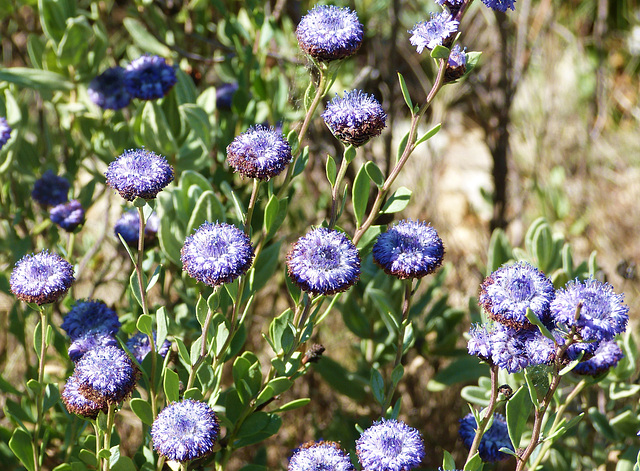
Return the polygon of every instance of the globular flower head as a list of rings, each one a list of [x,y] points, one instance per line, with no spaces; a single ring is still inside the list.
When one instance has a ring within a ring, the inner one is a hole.
[[[514,10],[515,4],[515,0],[482,0],[483,3],[488,7],[493,9],[504,13],[509,9]]]
[[[555,345],[553,341],[545,337],[536,329],[515,329],[499,324],[495,324],[490,336],[490,341],[492,357],[492,362],[496,365],[512,373],[520,371],[527,367],[542,364],[548,364],[554,359],[555,351]]]
[[[137,333],[127,341],[126,346],[139,363],[142,363],[144,359],[151,350],[151,347],[149,343],[149,337],[145,334],[141,333]],[[157,351],[164,359],[171,348],[171,344],[166,338],[162,345]],[[154,331],[153,334],[154,342],[156,339],[156,334]]]
[[[593,353],[588,359],[582,361],[576,365],[572,371],[577,374],[584,375],[596,376],[616,366],[620,360],[624,357],[622,350],[614,340],[602,341],[597,343]]]
[[[0,117],[0,149],[8,142],[12,130],[7,121],[5,117]]]
[[[118,340],[112,335],[103,331],[97,331],[89,331],[82,335],[74,339],[68,349],[69,358],[74,362],[78,362],[84,355],[86,353],[94,348],[106,346],[118,346]]]
[[[445,72],[445,78],[447,82],[451,82],[457,80],[465,74],[466,70],[466,57],[465,50],[460,48],[461,47],[457,44],[452,47],[448,60],[447,65]]]
[[[72,232],[80,225],[84,223],[85,219],[85,213],[84,209],[79,201],[74,199],[66,203],[60,204],[51,208],[49,212],[50,220],[68,232]]]
[[[67,334],[72,342],[91,332],[96,333],[102,333],[111,336],[115,336],[120,328],[121,324],[115,311],[111,309],[103,302],[99,300],[78,300],[63,320],[61,327]]]
[[[296,242],[287,256],[288,274],[292,279],[303,291],[315,294],[328,295],[347,290],[358,281],[360,273],[360,258],[357,249],[349,239],[341,232],[321,227],[312,230]]]
[[[360,437],[356,442],[356,451],[363,471],[407,471],[420,465],[425,455],[424,443],[420,432],[416,429],[407,425],[402,421],[382,419],[363,431]]]
[[[90,419],[95,419],[101,410],[106,413],[108,405],[106,402],[101,400],[95,401],[88,399],[79,391],[79,384],[75,375],[72,375],[67,381],[61,393],[62,400],[69,412]]]
[[[174,179],[174,171],[165,158],[145,149],[127,150],[109,165],[105,174],[107,185],[119,192],[122,197],[128,201],[133,201],[137,196],[147,200],[152,199]]]
[[[121,235],[125,242],[132,247],[137,247],[140,227],[140,219],[138,209],[132,209],[123,213],[121,217],[116,222],[114,226],[114,233],[116,236]],[[147,219],[145,223],[144,239],[145,245],[149,244],[155,240],[159,227],[159,218],[154,211]]]
[[[169,66],[164,58],[154,55],[143,55],[130,63],[126,68],[125,86],[130,95],[133,97],[145,100],[159,99],[166,95],[177,82],[176,72],[173,67]]]
[[[181,252],[181,258],[183,269],[193,278],[209,286],[216,286],[231,282],[246,272],[250,267],[253,260],[254,254],[249,237],[244,232],[232,225],[224,223],[213,223],[205,222],[191,235],[186,240]]]
[[[355,471],[349,456],[337,443],[328,441],[320,441],[318,442],[307,442],[295,450],[289,462],[288,471],[307,471],[312,470],[335,471]]]
[[[88,399],[98,402],[105,401],[110,404],[116,404],[128,397],[135,387],[139,375],[139,371],[127,354],[117,346],[101,346],[87,351],[77,363],[74,374],[79,384],[78,388],[81,394]]]
[[[592,278],[582,282],[576,280],[568,282],[564,289],[559,289],[556,298],[551,305],[552,318],[557,322],[571,327],[575,326],[583,339],[587,341],[600,340],[612,340],[616,335],[625,332],[629,317],[628,313],[629,309],[623,302],[623,295],[615,293],[611,285]],[[581,307],[578,319],[576,319],[576,311],[579,303]]]
[[[493,351],[491,343],[491,331],[485,324],[475,324],[471,326],[469,333],[470,337],[467,347],[470,355],[476,356],[482,360],[487,362],[491,361]]]
[[[379,136],[386,125],[387,116],[379,102],[374,97],[359,90],[353,90],[345,93],[343,99],[337,95],[327,106],[322,116],[326,124],[337,139],[346,144],[350,144],[356,147],[363,145],[373,137]]]
[[[314,59],[321,62],[328,62],[352,56],[360,47],[363,39],[363,25],[359,22],[356,12],[346,8],[339,8],[335,6],[317,5],[302,18],[297,28],[296,33],[299,45],[302,50]]]
[[[431,225],[424,222],[407,219],[399,222],[385,232],[380,234],[372,250],[374,262],[380,266],[386,273],[402,279],[415,278],[420,278],[435,271],[442,263],[445,251],[443,243],[436,231]]]
[[[73,266],[57,254],[45,250],[36,254],[26,255],[17,262],[11,274],[10,285],[11,292],[19,299],[29,303],[34,303],[41,305],[55,302],[65,294],[75,280]]]
[[[410,43],[417,48],[418,54],[422,53],[425,48],[431,50],[440,45],[451,35],[457,31],[459,22],[453,18],[449,12],[445,11],[438,13],[432,13],[430,21],[421,22],[417,23],[409,33],[411,34]]]
[[[194,460],[211,453],[219,436],[219,426],[217,417],[213,410],[205,403],[198,401],[187,399],[180,402],[173,402],[160,412],[152,425],[151,434],[154,447],[159,454],[170,460],[182,462]]]
[[[125,83],[126,81],[126,72],[122,67],[116,66],[106,70],[91,81],[88,88],[88,95],[91,101],[103,109],[109,109],[118,110],[127,106],[131,100],[131,96],[127,90]]]
[[[227,148],[227,162],[235,171],[248,178],[257,178],[261,180],[267,180],[281,173],[292,160],[292,154],[290,145],[281,133],[271,128],[260,125],[256,125],[236,137]]]
[[[230,111],[232,106],[233,98],[236,92],[240,88],[237,82],[223,84],[216,88],[216,108],[228,111]]]
[[[495,413],[491,427],[485,432],[482,438],[478,449],[481,460],[485,462],[494,462],[506,459],[510,456],[498,450],[504,447],[514,451],[514,448],[509,437],[507,425],[505,419],[501,414]],[[466,447],[470,448],[474,439],[477,427],[477,423],[473,414],[470,413],[462,419],[460,419],[459,434]]]
[[[69,181],[63,177],[60,177],[54,174],[51,170],[47,170],[39,179],[35,181],[31,195],[34,200],[43,207],[54,206],[64,203],[68,200],[68,194],[70,186]]]
[[[531,327],[531,323],[526,318],[527,308],[531,309],[535,315],[543,321],[547,320],[549,313],[549,307],[555,296],[553,283],[540,271],[527,262],[519,262],[514,264],[502,266],[484,280],[479,297],[479,304],[484,308],[491,318],[503,324],[516,328]]]

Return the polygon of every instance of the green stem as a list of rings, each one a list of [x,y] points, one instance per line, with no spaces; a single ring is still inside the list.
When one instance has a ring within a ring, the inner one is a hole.
[[[483,416],[480,418],[480,422],[477,426],[475,437],[467,457],[465,464],[469,462],[474,455],[478,452],[482,437],[484,434],[487,426],[493,416],[497,404],[498,392],[498,365],[491,365],[490,369],[491,389],[491,395],[489,405],[484,410]]]
[[[116,405],[110,402],[108,408],[107,421],[107,425],[105,433],[104,445],[104,449],[110,450],[112,429],[114,425],[115,413]],[[110,471],[110,458],[105,458],[103,465],[103,471]]]
[[[207,335],[209,328],[210,323],[213,316],[213,311],[209,309],[204,323],[202,329],[202,341],[200,354],[196,362],[192,365],[188,380],[187,386],[185,391],[190,389],[193,386],[197,372],[200,366],[206,357],[208,348],[207,341]]]
[[[36,396],[36,424],[33,436],[33,446],[35,470],[39,471],[41,467],[39,452],[40,448],[39,443],[40,436],[43,424],[43,405],[45,388],[44,379],[44,371],[46,359],[47,343],[47,336],[49,316],[49,312],[48,305],[40,306],[40,352],[38,366],[38,378],[39,390]]]
[[[250,238],[251,234],[251,223],[254,210],[260,185],[260,180],[254,177],[252,193],[251,195],[244,226],[244,231]]]
[[[96,419],[92,421],[92,424],[95,432],[96,446],[95,444],[96,449],[95,454],[96,452],[97,465],[96,469],[101,470],[103,466],[102,459],[99,455],[103,441],[101,432]]]
[[[180,463],[180,470],[183,471],[188,471],[188,462],[182,462],[184,463]]]
[[[337,220],[338,206],[338,199],[340,195],[340,189],[341,183],[347,171],[350,161],[347,160],[345,151],[345,155],[343,157],[340,168],[336,177],[335,183],[332,189],[332,199],[331,214],[329,223],[328,228],[333,229]]]

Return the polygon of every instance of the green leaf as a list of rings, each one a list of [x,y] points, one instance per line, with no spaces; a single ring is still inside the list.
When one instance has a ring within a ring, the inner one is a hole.
[[[266,402],[272,398],[279,395],[289,389],[293,384],[291,380],[285,377],[279,377],[271,380],[263,389],[256,399],[256,405],[262,404]]]
[[[399,82],[401,89],[405,102],[412,113],[413,115],[413,106],[407,86],[404,78],[402,74],[398,72],[398,76]]]
[[[405,209],[409,202],[412,194],[411,190],[403,186],[397,189],[393,194],[386,202],[383,207],[381,211],[382,214],[391,214],[399,212]]]
[[[60,41],[65,31],[67,19],[75,14],[75,2],[66,2],[59,0],[38,0],[38,10],[40,17],[40,23],[46,36],[55,43]]]
[[[431,57],[435,59],[446,59],[449,57],[450,51],[447,47],[440,45],[436,45],[433,49],[430,54]]]
[[[179,399],[179,378],[177,373],[167,368],[164,372],[165,375],[164,380],[164,391],[168,402],[177,402]]]
[[[153,415],[150,404],[144,400],[140,398],[134,398],[130,400],[130,408],[139,419],[145,424],[151,426],[153,423]]]
[[[196,317],[201,327],[203,327],[208,313],[208,308],[207,303],[203,296],[200,295],[196,304]]]
[[[162,265],[158,265],[154,271],[148,283],[146,288],[146,292],[148,292],[154,287],[158,280],[162,271],[163,266]]]
[[[364,165],[363,165],[356,176],[353,184],[352,193],[352,202],[354,214],[356,221],[356,227],[360,227],[365,215],[369,194],[370,181]]]
[[[271,232],[271,230],[276,220],[279,210],[279,201],[276,195],[271,195],[267,204],[265,208],[264,215],[264,227],[267,233]]]
[[[159,350],[163,344],[167,336],[168,330],[168,317],[166,309],[163,305],[156,312],[157,333],[156,338],[156,349]]]
[[[541,321],[535,313],[529,308],[527,308],[526,317],[531,323],[538,327],[538,328],[543,335],[551,340],[555,343],[555,339],[551,333]]]
[[[487,266],[487,270],[486,274],[488,275],[513,258],[512,248],[505,233],[502,229],[495,229],[492,234],[489,244]]]
[[[67,19],[66,30],[58,46],[57,54],[60,64],[65,67],[83,62],[86,58],[90,45],[90,40],[94,37],[94,32],[85,17],[79,15],[79,17]]]
[[[606,416],[599,411],[596,407],[591,407],[588,411],[589,416],[593,425],[597,432],[603,436],[608,440],[612,442],[616,443],[621,439],[618,435],[614,430],[610,424]]]
[[[33,451],[33,447],[30,435],[25,431],[17,427],[14,431],[9,442],[9,447],[18,458],[28,471],[33,471],[35,467]]]
[[[335,185],[337,174],[337,168],[336,163],[334,159],[331,155],[327,155],[326,166],[325,165],[326,175],[328,180],[332,187]]]
[[[311,398],[301,398],[289,402],[285,404],[279,408],[271,412],[278,413],[293,410],[304,406],[311,402]]]
[[[134,269],[130,277],[130,287],[132,294],[138,303],[142,308],[142,298],[140,289],[140,285],[138,281],[138,276],[136,270]]]
[[[178,348],[178,352],[180,357],[184,364],[189,365],[190,367],[191,363],[189,352],[184,343],[179,337],[175,337],[174,340]]]
[[[391,380],[394,387],[396,387],[402,378],[404,374],[404,368],[402,364],[398,364],[394,369],[392,372],[391,376]]]
[[[530,413],[533,406],[526,388],[522,385],[509,400],[506,405],[506,418],[509,436],[514,447],[518,449],[521,438],[525,430],[527,430],[527,424]]]
[[[0,375],[0,390],[4,391],[4,392],[16,395],[22,394],[17,389],[6,380],[3,378],[1,374]]]
[[[407,132],[403,137],[398,147],[396,157],[396,164],[400,159],[403,154],[408,142],[409,135],[409,131],[407,131]]]
[[[184,392],[184,399],[192,399],[200,401],[202,401],[203,397],[202,392],[197,388],[191,388]]]
[[[19,67],[8,68],[0,69],[0,81],[6,81],[22,87],[25,87],[40,91],[58,91],[71,90],[75,88],[73,83],[69,82],[64,76],[50,71]]]
[[[137,329],[141,332],[147,335],[152,335],[152,317],[147,314],[142,314],[138,319],[136,325]]]
[[[482,52],[476,51],[471,51],[467,53],[466,54],[466,68],[465,75],[469,74],[477,65],[481,56]]]
[[[477,471],[481,469],[483,465],[482,461],[480,458],[479,453],[476,453],[471,459],[466,462],[464,467],[463,470],[466,471]]]
[[[213,221],[222,220],[224,215],[224,210],[220,202],[213,191],[207,190],[200,195],[191,214],[186,229],[188,233],[197,228],[206,221]]]
[[[306,167],[308,163],[310,154],[309,153],[309,146],[305,146],[302,151],[302,152],[295,163],[294,172],[293,170],[292,178],[297,176],[303,172]]]
[[[112,453],[112,459],[110,462],[110,471],[138,471],[133,461],[128,457],[118,454],[117,459]]]
[[[356,149],[351,145],[350,145],[346,147],[344,151],[343,158],[346,159],[347,163],[350,163],[355,159],[356,155]]]
[[[372,161],[365,162],[365,169],[367,173],[370,178],[378,188],[382,188],[384,184],[385,178],[382,172],[378,166]]]
[[[39,359],[41,357],[42,349],[42,326],[40,321],[39,321],[36,326],[34,330],[33,339],[34,348]]]
[[[150,34],[142,23],[135,19],[128,17],[123,20],[123,24],[131,36],[135,44],[144,51],[164,57],[171,57],[171,50],[158,41],[154,36]]]
[[[375,399],[380,405],[384,404],[385,400],[385,393],[384,380],[381,374],[377,369],[373,368],[371,371],[370,384],[371,389]]]
[[[444,471],[454,471],[456,470],[455,461],[452,456],[447,450],[443,450],[443,462],[442,467]]]
[[[436,134],[438,133],[441,128],[441,123],[438,123],[432,128],[414,144],[414,148],[416,147],[423,142],[430,139],[431,138]]]
[[[43,411],[47,411],[49,409],[57,403],[60,397],[59,389],[57,385],[53,384],[48,384],[45,388],[44,398],[43,405]]]

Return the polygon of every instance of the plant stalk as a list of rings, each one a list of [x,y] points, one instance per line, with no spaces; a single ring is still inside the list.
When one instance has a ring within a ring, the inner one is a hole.
[[[465,464],[469,462],[474,455],[478,452],[482,437],[490,420],[493,416],[497,404],[498,390],[498,365],[490,365],[491,395],[489,404],[484,411],[483,418],[482,416],[479,425],[478,423],[474,440],[468,454]]]

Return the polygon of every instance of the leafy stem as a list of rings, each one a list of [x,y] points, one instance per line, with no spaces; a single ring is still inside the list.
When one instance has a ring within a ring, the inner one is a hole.
[[[492,418],[497,404],[498,392],[498,371],[499,367],[496,365],[490,365],[491,394],[489,404],[483,411],[480,421],[477,425],[476,433],[468,454],[467,459],[465,464],[471,460],[478,451],[482,438],[490,421]]]

